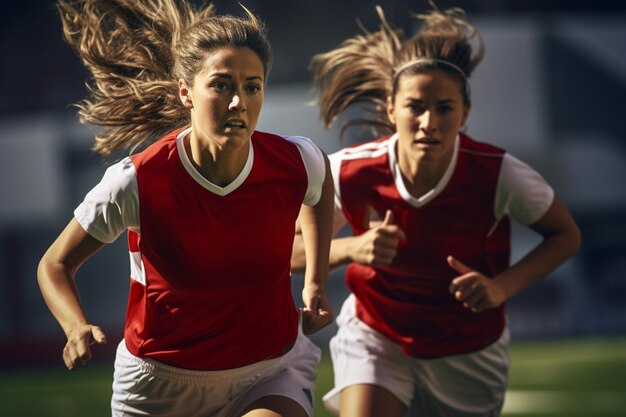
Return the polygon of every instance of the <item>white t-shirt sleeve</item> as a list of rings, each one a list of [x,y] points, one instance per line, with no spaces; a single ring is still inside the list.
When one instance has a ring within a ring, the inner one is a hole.
[[[550,207],[554,198],[554,191],[541,175],[528,165],[506,152],[503,158],[499,180],[496,193],[495,210],[496,219],[500,219],[505,215],[523,225],[531,225],[540,219]]]
[[[128,228],[139,233],[139,205],[138,190],[135,167],[128,157],[107,169],[101,180],[85,197],[83,201],[74,211],[74,216],[81,225],[91,236],[104,243],[111,243]]]
[[[308,138],[297,136],[290,136],[285,138],[295,144],[298,148],[301,154],[308,177],[308,185],[303,204],[310,206],[316,205],[321,197],[322,187],[325,177],[326,172],[324,156],[323,152]]]
[[[342,160],[341,156],[344,152],[340,151],[329,155],[330,168],[333,179],[334,189],[334,204],[333,227],[332,232],[334,237],[338,233],[341,228],[348,222],[343,212],[340,191],[340,171]]]

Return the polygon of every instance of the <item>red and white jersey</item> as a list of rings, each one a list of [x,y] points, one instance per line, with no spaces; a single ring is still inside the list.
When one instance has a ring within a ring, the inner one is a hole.
[[[527,226],[539,220],[552,204],[554,192],[538,173],[503,150],[491,145],[477,142],[462,133],[457,137],[453,157],[445,173],[435,188],[419,198],[410,195],[403,181],[395,155],[396,135],[344,149],[329,157],[335,185],[335,232],[347,222],[356,236],[369,230],[370,213],[374,212],[381,220],[387,210],[392,210],[395,222],[405,233],[408,239],[401,244],[397,255],[392,264],[386,267],[374,267],[353,263],[348,266],[346,273],[347,286],[356,297],[356,317],[401,345],[406,354],[425,358],[445,356],[479,350],[499,337],[505,325],[504,307],[475,314],[456,300],[448,290],[451,280],[459,275],[446,263],[447,256],[451,255],[488,276],[494,276],[508,267],[510,260],[510,218]]]
[[[285,137],[259,132],[253,133],[247,163],[236,179],[224,188],[210,183],[195,170],[184,149],[182,141],[188,130],[173,132],[141,152],[123,160],[108,169],[100,183],[90,191],[75,212],[75,217],[88,233],[102,242],[111,242],[128,229],[131,271],[130,291],[125,332],[126,346],[134,356],[154,359],[179,368],[209,370],[235,368],[282,355],[295,341],[298,329],[298,313],[291,294],[290,279],[290,259],[296,219],[302,204],[315,205],[319,200],[325,172],[323,154],[310,140],[300,137]]]

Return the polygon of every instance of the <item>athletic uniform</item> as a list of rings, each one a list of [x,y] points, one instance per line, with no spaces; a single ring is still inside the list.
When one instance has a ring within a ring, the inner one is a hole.
[[[124,159],[107,170],[103,178],[75,211],[75,217],[90,235],[105,243],[113,242],[124,230],[128,233],[131,279],[124,339],[117,350],[113,403],[114,415],[203,416],[227,416],[263,395],[283,395],[295,399],[310,414],[319,351],[299,330],[299,317],[290,288],[290,259],[296,219],[302,204],[313,205],[319,201],[325,172],[323,154],[309,139],[298,137],[282,137],[257,131],[252,135],[247,162],[238,177],[224,188],[208,181],[195,170],[184,149],[183,139],[191,130],[172,132],[142,152]]]
[[[551,205],[554,197],[553,191],[538,173],[500,148],[475,141],[463,134],[457,136],[452,160],[436,187],[419,198],[410,195],[402,179],[394,149],[399,136],[395,135],[345,149],[330,156],[335,189],[335,231],[347,222],[356,236],[370,229],[371,212],[381,220],[387,210],[392,210],[394,221],[407,235],[391,265],[384,267],[374,267],[353,263],[346,269],[346,282],[352,294],[346,301],[338,318],[339,332],[331,341],[336,387],[324,397],[328,408],[337,410],[339,391],[352,384],[373,384],[385,387],[409,407],[412,400],[416,409],[429,416],[479,415],[483,416],[498,415],[503,402],[508,365],[507,346],[509,338],[504,307],[474,313],[455,300],[448,290],[450,282],[459,274],[447,265],[446,257],[451,255],[488,276],[497,275],[508,267],[510,259],[510,218],[527,226],[539,220]]]

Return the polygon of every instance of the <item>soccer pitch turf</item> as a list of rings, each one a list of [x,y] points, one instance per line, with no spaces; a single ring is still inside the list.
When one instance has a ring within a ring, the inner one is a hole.
[[[507,417],[626,416],[626,338],[605,339],[575,339],[563,341],[522,342],[512,344],[510,351],[512,360],[509,389],[502,416]],[[101,417],[110,416],[109,406],[112,375],[112,362],[108,364],[91,364],[77,372],[72,373],[58,367],[51,369],[7,370],[0,371],[0,416],[15,417]],[[319,371],[315,417],[327,417],[331,416],[320,403],[320,397],[332,386],[332,371],[328,353],[324,352]]]

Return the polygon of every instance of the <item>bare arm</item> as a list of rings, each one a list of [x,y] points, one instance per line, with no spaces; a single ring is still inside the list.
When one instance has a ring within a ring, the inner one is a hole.
[[[332,270],[351,262],[351,258],[349,255],[349,249],[355,245],[352,242],[356,239],[353,235],[348,237],[336,238],[331,240],[329,259],[329,269]],[[292,272],[302,273],[305,271],[306,263],[306,257],[300,222],[300,216],[296,226],[296,236],[295,234],[291,263]],[[302,216],[302,211],[299,215]]]
[[[535,223],[529,226],[543,236],[543,240],[521,260],[500,274],[490,279],[450,256],[447,262],[461,275],[453,280],[450,286],[450,292],[467,307],[475,311],[480,311],[490,308],[495,308],[538,280],[546,276],[568,259],[573,256],[580,246],[581,237],[578,227],[565,206],[556,196],[551,206],[545,214]]]
[[[320,199],[316,205],[311,207],[303,205],[299,215],[300,232],[299,236],[301,249],[309,261],[305,272],[303,294],[304,310],[304,329],[306,333],[312,333],[329,324],[333,318],[330,304],[327,293],[326,283],[329,270],[328,265],[328,259],[330,243],[332,232],[333,202],[334,190],[328,160],[325,156],[326,171]]]
[[[332,239],[330,249],[329,266],[331,270],[352,262],[356,262],[366,265],[389,265],[397,254],[399,242],[406,239],[405,234],[397,225],[393,224],[393,214],[389,210],[385,215],[385,219],[378,225],[372,228],[362,235],[336,238]],[[306,258],[300,228],[300,217],[296,226],[296,235],[292,255],[292,271],[301,272],[305,270]]]
[[[81,305],[75,279],[76,272],[81,265],[98,251],[105,244],[88,235],[76,219],[72,219],[41,259],[37,272],[39,285],[46,303],[65,333],[68,340],[63,352],[63,359],[68,369],[74,370],[83,365],[91,358],[90,345],[94,343],[106,343],[106,337],[100,328],[90,324]]]

